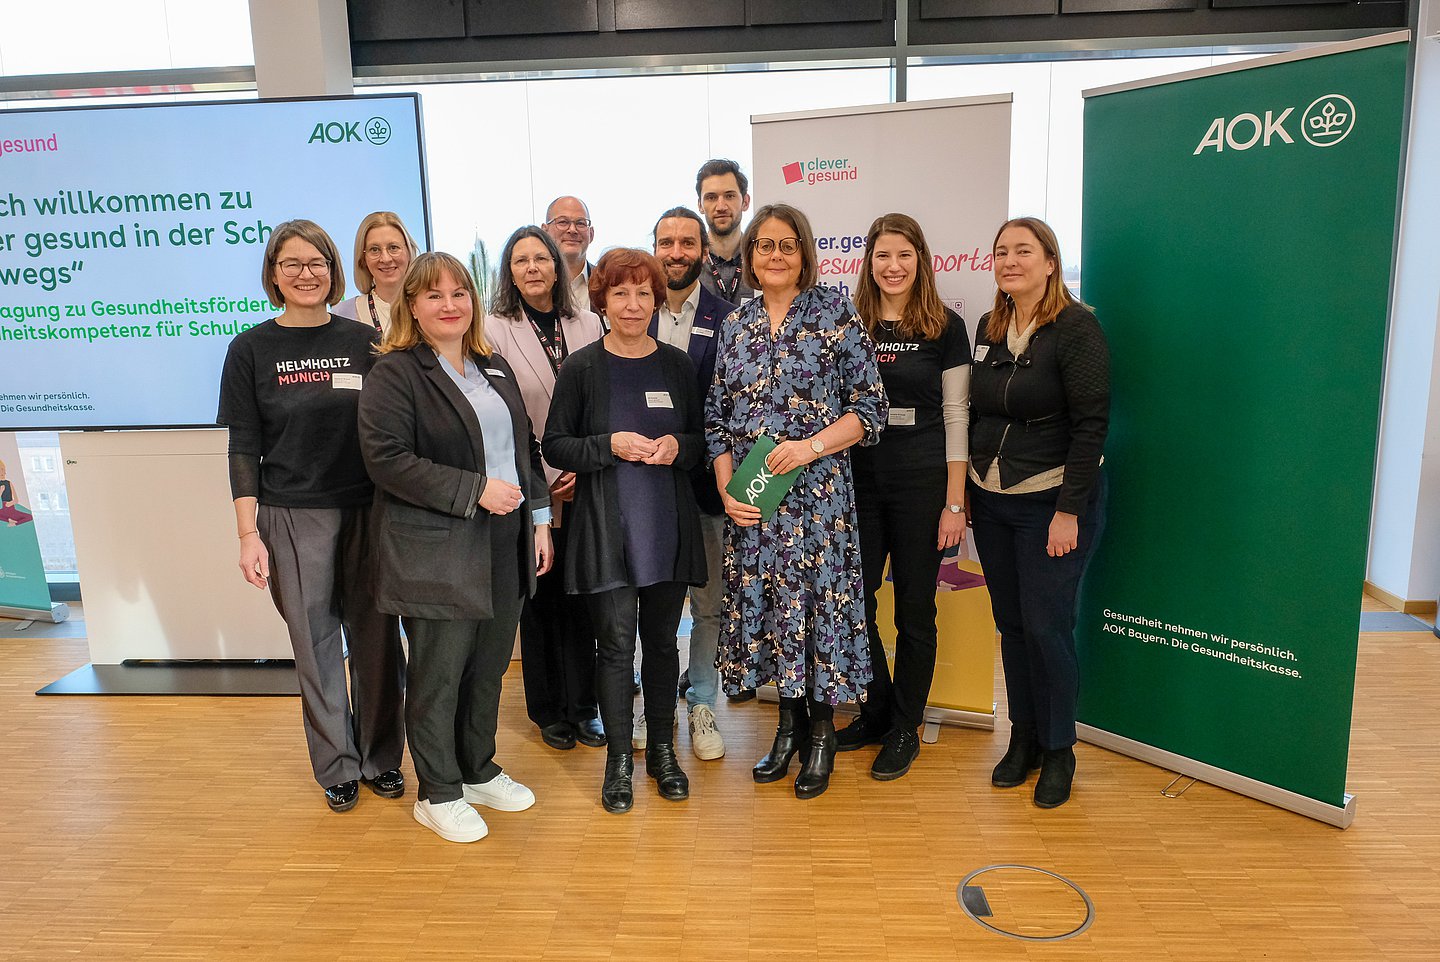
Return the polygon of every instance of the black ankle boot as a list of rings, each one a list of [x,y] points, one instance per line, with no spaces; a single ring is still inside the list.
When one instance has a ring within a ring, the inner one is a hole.
[[[836,750],[836,735],[832,720],[813,722],[811,727],[809,754],[795,783],[796,798],[805,799],[813,798],[827,791],[830,776],[833,770]]]
[[[1057,807],[1065,803],[1070,797],[1076,761],[1072,746],[1061,749],[1044,751],[1041,772],[1034,791],[1034,801],[1037,807],[1048,809]]]
[[[1010,788],[1020,786],[1027,780],[1029,773],[1039,768],[1041,764],[1042,750],[1034,731],[1016,726],[1012,726],[1009,746],[1005,754],[993,770],[991,782],[993,786],[1001,788]]]
[[[656,780],[658,791],[661,797],[670,800],[682,800],[688,798],[689,792],[688,778],[678,764],[673,742],[654,742],[646,748],[646,770],[648,775]]]
[[[607,755],[601,794],[602,805],[608,813],[621,813],[629,811],[633,804],[633,754],[629,752]]]
[[[808,715],[803,712],[781,707],[775,737],[770,751],[754,766],[752,774],[755,782],[760,783],[773,782],[785,777],[791,758],[799,751],[803,758],[808,750],[810,730]]]

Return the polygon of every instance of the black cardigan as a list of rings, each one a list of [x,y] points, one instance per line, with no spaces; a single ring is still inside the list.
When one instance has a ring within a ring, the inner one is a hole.
[[[600,340],[573,353],[563,364],[555,386],[542,445],[545,460],[554,467],[577,474],[573,508],[565,514],[563,523],[568,527],[564,576],[566,591],[585,595],[629,585],[615,468],[617,460],[611,450],[610,401],[610,355]],[[673,581],[695,585],[706,583],[707,572],[696,504],[688,471],[700,462],[704,450],[702,413],[693,365],[685,352],[657,341],[665,383],[685,431],[676,436],[679,449],[672,466],[678,517],[674,519],[653,518],[654,523],[678,523],[679,545]]]
[[[1081,516],[1096,480],[1108,426],[1110,391],[1109,356],[1104,334],[1092,312],[1072,303],[1050,324],[1038,327],[1021,359],[1029,358],[1029,365],[1016,364],[1005,337],[991,342],[986,333],[989,313],[980,319],[971,381],[970,464],[982,478],[998,457],[1002,490],[1032,476],[1065,465],[1064,480],[1058,496],[1057,510]]]
[[[367,377],[359,401],[359,435],[366,466],[376,486],[373,528],[379,578],[376,603],[381,612],[438,620],[479,620],[493,618],[490,513],[477,505],[486,480],[483,433],[471,403],[441,366],[433,350],[423,342],[412,349],[382,355]],[[471,357],[510,410],[518,475],[525,499],[520,508],[522,522],[516,560],[522,583],[532,595],[535,585],[533,510],[551,504],[538,448],[513,372],[501,355]]]

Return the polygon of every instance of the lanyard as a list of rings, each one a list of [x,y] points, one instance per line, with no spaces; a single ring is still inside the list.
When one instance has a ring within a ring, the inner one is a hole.
[[[714,280],[718,291],[722,299],[735,303],[741,278],[740,269],[737,265],[728,291],[717,265],[719,261],[716,255],[712,253],[707,255],[707,264]]]
[[[553,372],[557,377],[561,365],[568,354],[564,338],[563,325],[560,318],[556,319],[555,337],[553,341],[545,335],[533,318],[532,319],[527,312],[526,316],[540,344],[544,350]]]
[[[375,329],[383,333],[383,328],[376,309],[374,294],[372,292],[367,295],[369,310]]]

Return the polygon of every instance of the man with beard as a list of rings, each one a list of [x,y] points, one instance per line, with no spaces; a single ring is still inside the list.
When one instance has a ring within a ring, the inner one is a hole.
[[[743,234],[741,227],[744,212],[749,209],[748,179],[735,161],[724,159],[711,159],[698,170],[696,182],[697,197],[710,232],[710,247],[699,279],[708,291],[729,302],[739,304],[752,298],[755,292],[743,280],[741,242]]]
[[[707,395],[714,370],[719,322],[737,306],[701,287],[699,281],[704,271],[709,238],[702,217],[686,207],[675,207],[663,213],[653,229],[654,255],[660,260],[666,276],[667,293],[651,321],[649,334],[688,353],[696,369],[700,397]],[[714,711],[719,678],[715,662],[725,584],[722,553],[724,513],[712,469],[702,464],[690,474],[698,506],[709,578],[704,586],[690,588],[691,627],[689,667],[680,687],[688,706],[692,749],[701,760],[719,759],[724,753],[724,742],[716,726]]]

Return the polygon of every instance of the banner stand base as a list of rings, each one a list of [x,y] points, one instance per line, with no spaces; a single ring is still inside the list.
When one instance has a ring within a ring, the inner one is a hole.
[[[1343,829],[1350,827],[1356,812],[1356,797],[1346,792],[1343,806],[1335,806],[1132,739],[1084,724],[1077,724],[1077,734],[1081,740],[1192,778]]]
[[[0,617],[12,618],[23,620],[44,621],[57,624],[66,621],[69,616],[68,604],[52,602],[48,611],[44,609],[25,608],[0,605]]]
[[[36,695],[132,695],[193,696],[298,696],[299,690],[293,660],[244,661],[236,660],[207,660],[203,661],[129,662],[118,664],[88,664],[37,691]]]
[[[932,745],[938,741],[940,725],[945,724],[993,731],[995,727],[995,712],[993,705],[990,712],[927,706],[924,711],[924,726],[921,733],[922,742]],[[757,690],[757,700],[776,704],[779,700],[778,691],[773,683],[767,683]],[[835,706],[837,714],[853,715],[859,711],[857,705],[847,703]]]

